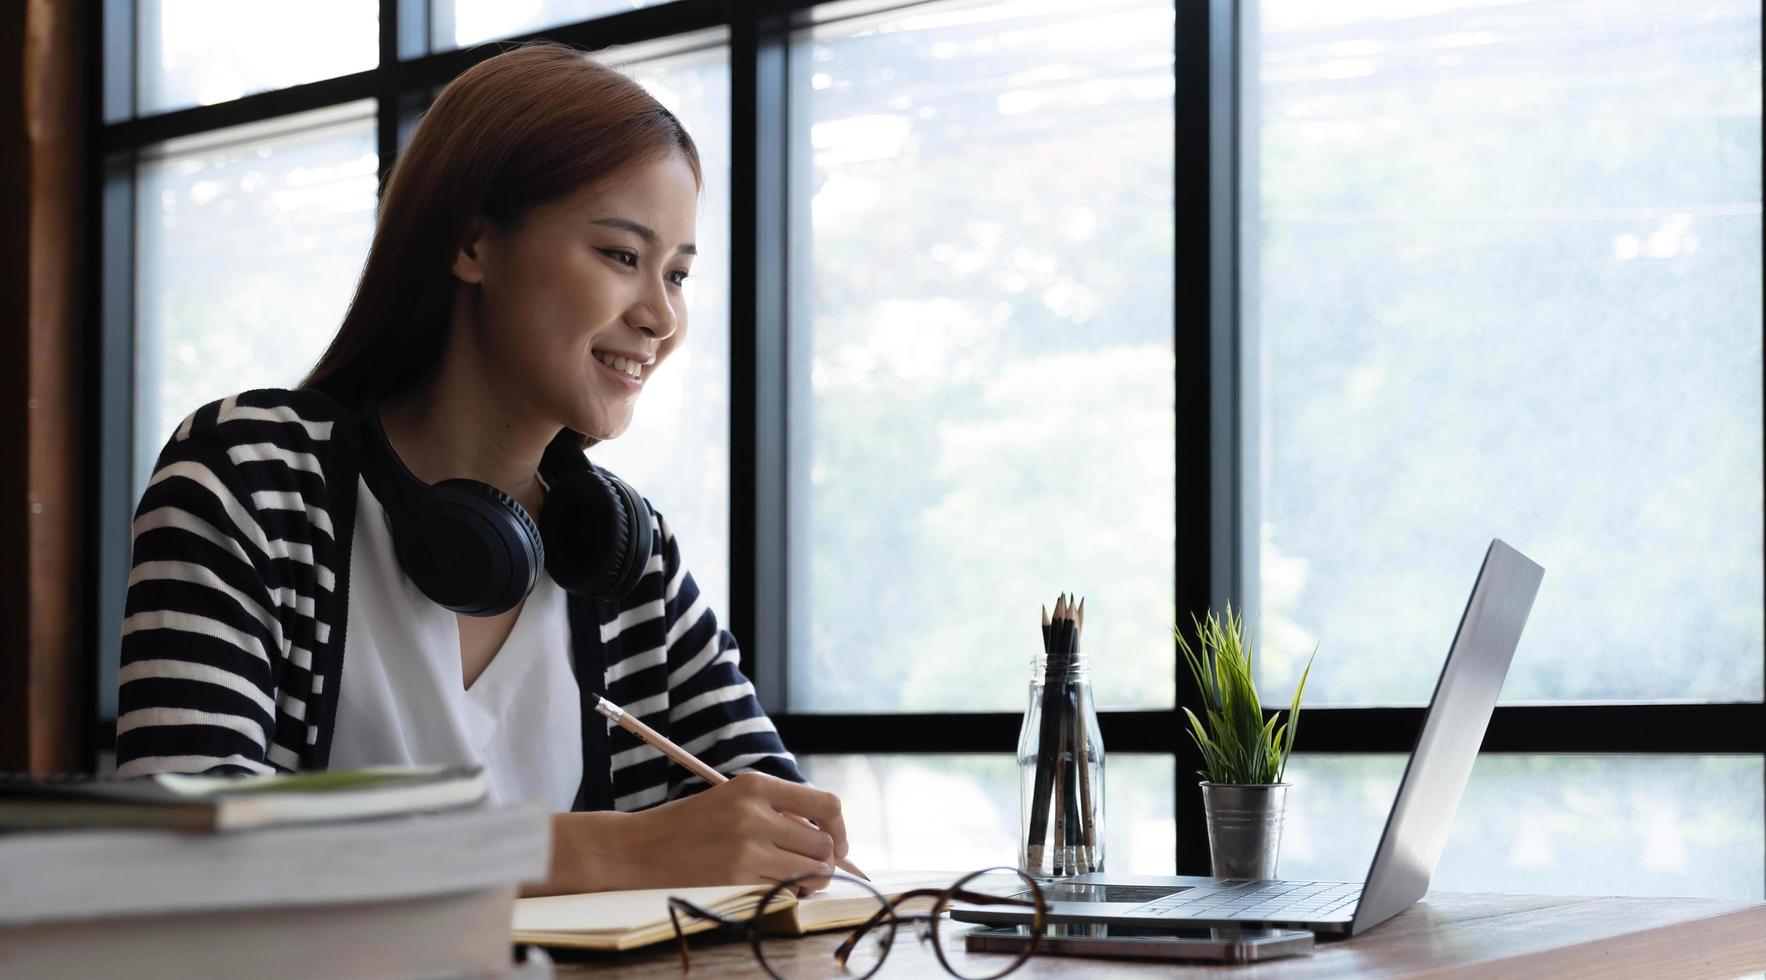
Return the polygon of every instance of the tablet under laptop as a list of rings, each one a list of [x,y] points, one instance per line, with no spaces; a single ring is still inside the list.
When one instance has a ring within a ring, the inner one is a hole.
[[[1364,883],[1091,874],[1062,879],[1046,888],[1049,921],[1184,929],[1225,926],[1302,928],[1325,934],[1354,935],[1381,923],[1424,896],[1544,572],[1542,568],[1500,540],[1492,541],[1470,594],[1370,868]],[[1031,916],[1010,906],[952,909],[956,919],[1002,924],[1028,924]]]

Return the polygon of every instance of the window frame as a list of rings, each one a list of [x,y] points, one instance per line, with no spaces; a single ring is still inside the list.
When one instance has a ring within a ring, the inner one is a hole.
[[[792,249],[802,247],[789,207],[790,113],[788,53],[794,32],[818,23],[923,3],[870,0],[676,0],[460,49],[432,51],[428,0],[379,0],[379,65],[369,70],[202,106],[143,116],[135,115],[136,20],[133,0],[104,0],[88,28],[92,59],[87,73],[94,165],[88,169],[89,259],[100,284],[89,312],[99,344],[91,363],[87,462],[99,474],[86,511],[98,546],[86,597],[94,632],[91,704],[116,685],[115,649],[129,567],[134,376],[135,171],[140,151],[164,141],[367,98],[375,99],[381,186],[398,149],[435,91],[470,66],[524,40],[547,38],[588,50],[654,41],[719,27],[728,31],[731,72],[731,185],[731,206],[730,629],[741,640],[741,662],[788,745],[800,754],[1012,752],[1019,714],[837,714],[788,711],[786,655],[807,611],[790,607],[789,578],[797,553],[786,535],[790,482],[786,414],[798,351],[786,341]],[[1255,0],[1175,0],[1174,324],[1207,324],[1207,330],[1175,328],[1176,460],[1209,459],[1209,480],[1176,479],[1174,609],[1217,608],[1257,580],[1254,551],[1242,475],[1255,467],[1256,423],[1240,395],[1255,385],[1255,320],[1243,318],[1242,272],[1257,256],[1244,227],[1246,194],[1255,194],[1255,102],[1257,29]],[[1499,705],[1483,742],[1482,752],[1721,754],[1766,756],[1766,701],[1725,702],[1593,702]],[[1200,696],[1174,649],[1171,663],[1179,702],[1168,709],[1101,712],[1105,740],[1112,751],[1168,755],[1175,766],[1176,872],[1208,874],[1208,851],[1199,785],[1183,775],[1200,768],[1199,754],[1186,735],[1181,706],[1200,710]],[[1307,707],[1295,751],[1325,753],[1408,752],[1413,748],[1424,710],[1414,706]],[[114,717],[103,717],[97,739],[106,750],[114,746]]]

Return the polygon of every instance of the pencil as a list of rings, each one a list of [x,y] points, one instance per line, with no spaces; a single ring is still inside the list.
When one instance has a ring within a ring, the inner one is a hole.
[[[1067,798],[1066,767],[1061,758],[1060,743],[1066,739],[1068,732],[1067,720],[1063,711],[1057,726],[1057,747],[1052,779],[1052,800],[1053,836],[1054,852],[1052,869],[1054,876],[1061,877],[1072,873],[1069,860],[1071,853],[1070,841],[1071,827],[1067,816],[1071,808]]]
[[[593,708],[605,717],[713,786],[728,782],[728,778],[665,736],[633,717],[618,705],[592,692],[585,692],[593,701]],[[836,858],[835,865],[843,871],[869,882],[868,876],[848,861]]]
[[[1063,677],[1065,668],[1061,665],[1061,651],[1065,648],[1060,638],[1065,627],[1066,597],[1063,593],[1057,601],[1048,635],[1049,643],[1045,646],[1044,673],[1036,764],[1033,783],[1031,811],[1027,836],[1026,862],[1031,873],[1038,874],[1046,854],[1045,848],[1050,820],[1051,791],[1053,787],[1058,747],[1058,718],[1056,712],[1059,679]]]
[[[1099,870],[1095,864],[1096,839],[1089,767],[1092,750],[1087,727],[1083,722],[1085,715],[1085,699],[1081,690],[1076,688],[1069,692],[1072,702],[1072,713],[1075,720],[1074,752],[1079,798],[1079,842],[1081,856],[1078,862],[1081,874]]]
[[[1076,740],[1076,754],[1082,825],[1082,843],[1085,855],[1081,869],[1087,873],[1100,870],[1095,864],[1096,832],[1092,807],[1089,763],[1093,750],[1089,737],[1089,727],[1080,723],[1077,728],[1080,733]],[[1084,621],[1084,597],[1079,604],[1072,648],[1076,659],[1082,651],[1082,640]],[[1073,692],[1074,714],[1076,719],[1085,719],[1086,699],[1084,690],[1076,688]]]
[[[1080,809],[1078,791],[1086,779],[1081,745],[1084,740],[1083,726],[1075,710],[1077,689],[1065,675],[1061,682],[1059,697],[1058,762],[1055,799],[1058,805],[1057,836],[1061,843],[1062,875],[1072,875],[1087,870],[1080,867],[1079,852],[1075,845],[1082,843],[1083,819]],[[1077,633],[1072,615],[1073,606],[1069,602],[1069,630],[1065,631],[1064,665],[1070,669],[1075,663]]]

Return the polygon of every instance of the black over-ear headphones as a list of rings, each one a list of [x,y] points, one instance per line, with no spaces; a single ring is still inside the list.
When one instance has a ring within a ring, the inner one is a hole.
[[[387,513],[399,564],[424,595],[446,608],[469,615],[494,616],[512,609],[530,593],[542,565],[565,590],[593,599],[621,598],[636,586],[652,556],[654,526],[648,506],[630,485],[592,464],[582,452],[583,436],[565,428],[545,450],[539,471],[548,491],[538,526],[520,504],[496,487],[471,479],[450,479],[430,486],[415,477],[393,451],[374,404],[363,405],[363,474]]]

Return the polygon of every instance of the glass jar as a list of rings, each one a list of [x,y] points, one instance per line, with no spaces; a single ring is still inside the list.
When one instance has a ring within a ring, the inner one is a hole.
[[[1020,784],[1020,867],[1034,877],[1049,879],[1104,870],[1104,749],[1084,656],[1075,652],[1070,663],[1051,670],[1046,655],[1033,658],[1028,700],[1017,749]]]

